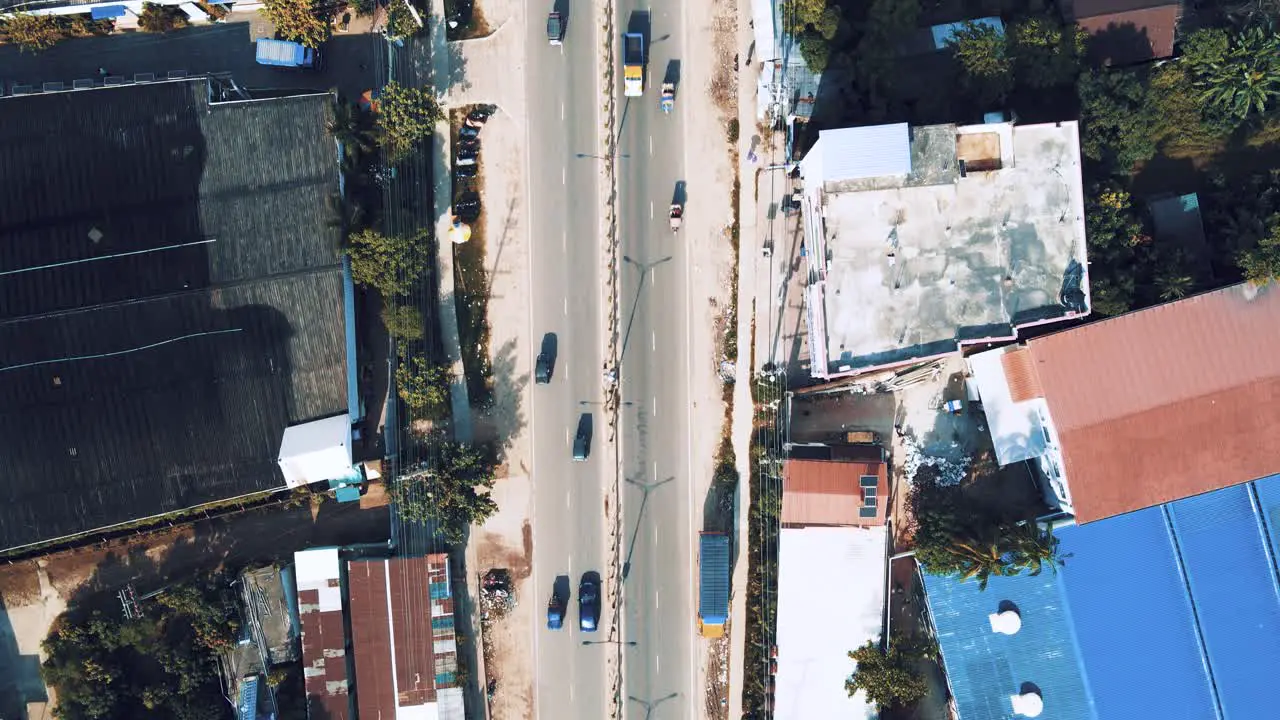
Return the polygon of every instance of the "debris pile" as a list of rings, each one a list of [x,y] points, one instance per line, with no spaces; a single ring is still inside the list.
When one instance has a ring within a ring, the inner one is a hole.
[[[505,617],[508,613],[516,607],[516,599],[512,586],[510,572],[506,569],[491,569],[484,576],[480,593],[481,615],[482,622],[487,622]]]
[[[966,457],[957,463],[938,456],[927,454],[919,445],[914,436],[907,434],[902,437],[901,442],[904,457],[901,465],[904,479],[911,485],[914,481],[915,476],[920,467],[926,466],[935,468],[938,472],[938,484],[944,486],[957,485],[963,480],[968,468],[969,462]]]

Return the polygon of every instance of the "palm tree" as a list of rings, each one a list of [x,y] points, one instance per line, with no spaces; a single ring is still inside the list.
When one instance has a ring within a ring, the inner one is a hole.
[[[1280,41],[1266,24],[1253,24],[1234,37],[1230,48],[1219,61],[1208,64],[1201,71],[1201,76],[1196,84],[1203,90],[1201,100],[1223,109],[1236,118],[1244,119],[1252,114],[1265,112],[1271,101],[1280,95]]]
[[[357,166],[362,156],[372,153],[377,147],[377,132],[369,116],[356,105],[340,100],[334,110],[334,117],[326,123],[327,132],[342,146],[344,161],[348,168]]]
[[[1190,276],[1173,271],[1156,276],[1155,283],[1160,292],[1159,297],[1165,301],[1172,301],[1184,298],[1191,290],[1194,284],[1193,280]]]

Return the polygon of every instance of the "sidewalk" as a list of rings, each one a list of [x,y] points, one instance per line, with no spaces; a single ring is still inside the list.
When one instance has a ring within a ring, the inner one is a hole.
[[[453,381],[450,386],[452,427],[456,441],[466,443],[472,440],[471,411],[462,359],[454,294],[453,248],[448,239],[452,216],[451,131],[447,117],[436,124],[433,142],[433,195],[436,237],[438,242],[437,265],[441,342]],[[432,82],[437,98],[446,99],[451,82],[451,70],[449,52],[445,34],[443,0],[433,0],[431,13],[427,19],[431,54],[430,61]]]

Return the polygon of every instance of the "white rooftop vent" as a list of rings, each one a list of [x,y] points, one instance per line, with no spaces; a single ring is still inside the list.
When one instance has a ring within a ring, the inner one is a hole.
[[[1013,713],[1023,717],[1034,718],[1039,716],[1043,712],[1044,704],[1041,696],[1035,692],[1026,692],[1018,695],[1011,695],[1010,700]]]
[[[989,621],[992,631],[999,634],[1012,635],[1016,634],[1021,628],[1021,622],[1020,615],[1014,610],[1005,610],[997,613],[993,613],[988,616]]]

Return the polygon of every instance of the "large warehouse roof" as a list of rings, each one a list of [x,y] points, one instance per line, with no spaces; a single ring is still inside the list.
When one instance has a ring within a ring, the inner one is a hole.
[[[992,579],[984,593],[975,582],[925,575],[929,602],[961,720],[1002,720],[1010,716],[1009,697],[1023,691],[1027,682],[1039,688],[1047,716],[1067,720],[1127,720],[1131,718],[1256,718],[1275,704],[1270,691],[1280,673],[1280,589],[1274,572],[1280,552],[1280,475],[1088,524],[1058,531],[1066,565],[1055,574]],[[1018,613],[1022,627],[1012,636],[994,632],[988,616],[1007,609]]]
[[[6,191],[0,194],[0,455],[5,458],[6,503],[0,513],[0,549],[13,548],[285,485],[275,460],[285,426],[347,411],[339,231],[328,222],[327,199],[338,190],[335,150],[325,130],[333,99],[320,95],[243,103],[212,103],[207,81],[180,81],[0,99],[0,168]]]

